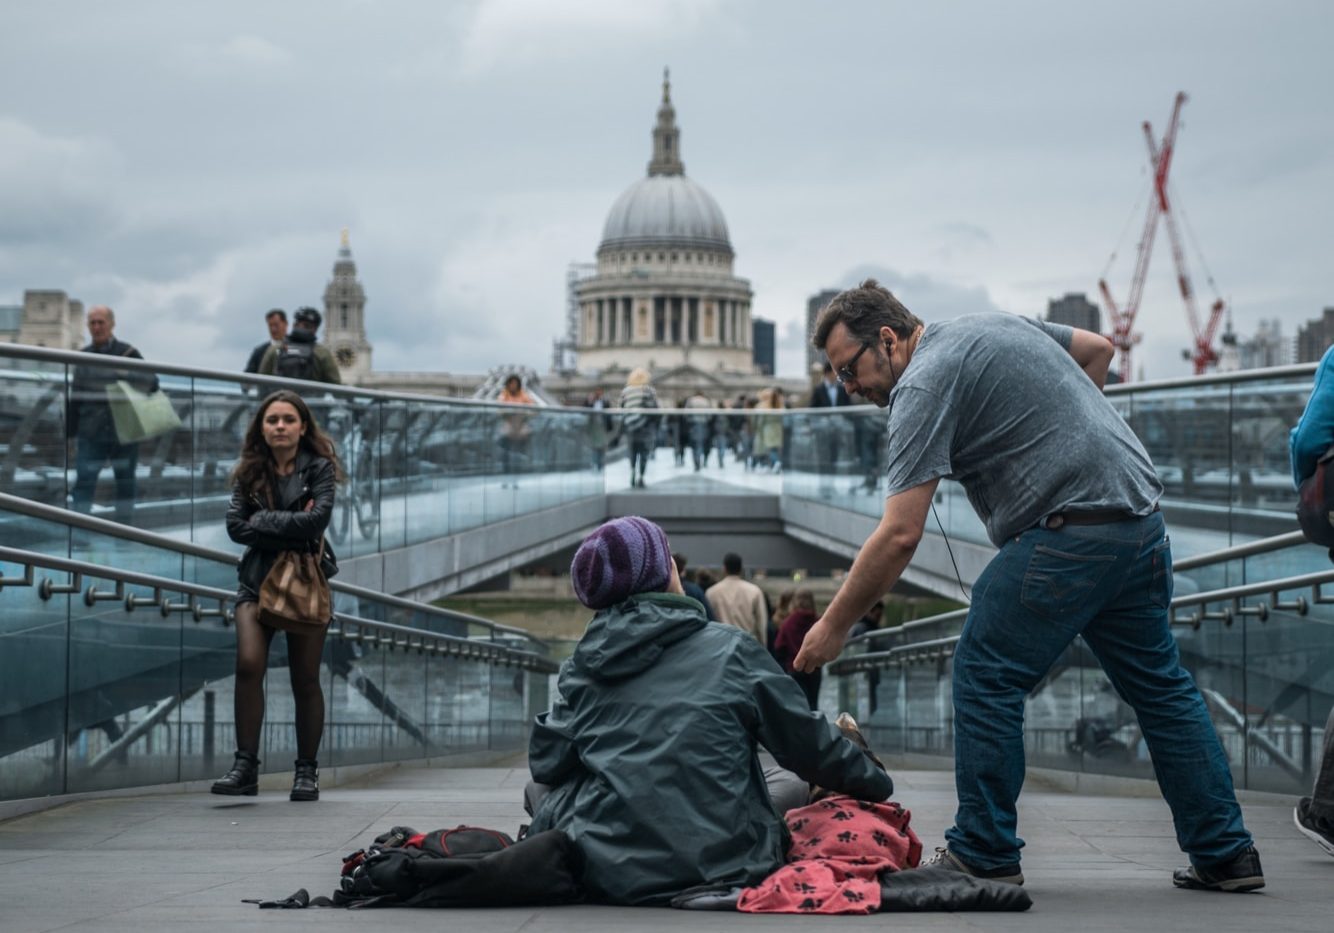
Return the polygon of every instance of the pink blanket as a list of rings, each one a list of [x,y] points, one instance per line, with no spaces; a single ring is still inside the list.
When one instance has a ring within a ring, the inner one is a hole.
[[[910,813],[894,802],[869,803],[842,796],[834,796],[785,814],[793,840],[787,863],[758,885],[743,891],[736,907],[740,912],[779,913],[868,914],[880,907],[880,872],[916,867],[920,862],[923,845],[909,826]]]

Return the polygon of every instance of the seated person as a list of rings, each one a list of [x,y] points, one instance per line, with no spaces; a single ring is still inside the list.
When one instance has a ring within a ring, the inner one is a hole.
[[[606,522],[580,545],[571,567],[575,594],[595,615],[571,658],[562,665],[552,710],[537,716],[530,742],[528,804],[534,817],[531,832],[560,828],[572,838],[584,859],[582,879],[591,901],[627,905],[666,905],[675,894],[700,884],[755,885],[783,864],[790,838],[768,790],[756,746],[767,748],[779,765],[808,782],[864,800],[881,802],[892,793],[892,781],[862,750],[824,717],[809,710],[802,692],[752,636],[732,626],[707,622],[702,605],[684,595],[663,529],[641,517],[625,517]]]

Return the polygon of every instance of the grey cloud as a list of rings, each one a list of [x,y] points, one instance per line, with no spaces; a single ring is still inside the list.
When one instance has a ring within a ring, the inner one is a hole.
[[[1005,311],[992,300],[985,287],[960,285],[922,273],[902,273],[884,266],[866,264],[854,267],[841,277],[841,287],[853,287],[868,278],[873,278],[892,292],[916,315],[926,321],[951,319],[968,314]]]
[[[543,367],[564,321],[564,265],[592,259],[605,213],[620,190],[644,173],[662,64],[670,64],[687,168],[728,210],[741,275],[753,278],[757,313],[779,320],[784,373],[801,368],[791,329],[807,295],[857,256],[893,257],[878,274],[927,319],[999,307],[1031,315],[1054,293],[1089,289],[1131,202],[1144,153],[1138,123],[1148,116],[1159,129],[1179,85],[1193,94],[1174,171],[1218,280],[1241,307],[1273,309],[1291,330],[1329,301],[1323,231],[1334,202],[1334,125],[1328,118],[1324,45],[1334,9],[1318,1],[1281,4],[1259,16],[1244,3],[1031,6],[767,2],[606,4],[500,0],[460,5],[237,0],[228,6],[166,5],[143,17],[106,5],[12,4],[0,66],[0,125],[21,138],[0,152],[0,302],[17,301],[26,287],[57,287],[143,315],[134,330],[186,362],[214,364],[263,338],[259,311],[320,299],[342,226],[348,225],[370,299],[367,321],[378,367],[481,371],[502,360]],[[1179,300],[1160,316],[1145,316],[1146,345],[1175,347]],[[1146,351],[1151,376],[1181,374],[1185,364]],[[1160,252],[1151,276],[1168,281],[1170,261]],[[1179,35],[1205,28],[1208,41],[1181,44]]]

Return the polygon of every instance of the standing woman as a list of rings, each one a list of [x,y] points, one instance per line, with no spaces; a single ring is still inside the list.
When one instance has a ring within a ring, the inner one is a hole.
[[[254,796],[257,792],[258,752],[265,704],[264,684],[269,648],[276,630],[260,624],[258,617],[258,595],[264,580],[281,551],[307,549],[318,554],[334,507],[335,484],[344,480],[332,440],[320,430],[305,402],[296,393],[283,389],[266,396],[246,430],[241,455],[231,475],[234,490],[225,522],[230,539],[247,547],[238,569],[239,585],[236,603],[237,659],[235,685],[235,723],[237,748],[233,768],[211,786],[214,794]],[[294,697],[298,753],[290,800],[318,800],[318,754],[324,723],[324,702],[319,677],[325,630],[308,633],[286,633],[290,679]],[[327,578],[338,572],[334,555],[325,542],[321,564]]]
[[[502,454],[502,469],[506,478],[500,487],[512,486],[517,490],[516,463],[520,470],[524,461],[528,460],[528,444],[531,432],[528,414],[516,414],[502,416],[500,442]],[[500,403],[512,405],[532,406],[537,403],[524,388],[519,374],[513,373],[508,376],[498,397]]]

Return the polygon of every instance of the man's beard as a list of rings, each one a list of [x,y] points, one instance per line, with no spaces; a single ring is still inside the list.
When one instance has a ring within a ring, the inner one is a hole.
[[[878,347],[873,359],[877,381],[888,376],[888,384],[887,388],[871,387],[865,387],[861,394],[878,407],[884,408],[889,406],[889,395],[897,381],[893,373],[893,368],[888,357]]]

